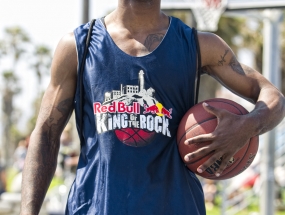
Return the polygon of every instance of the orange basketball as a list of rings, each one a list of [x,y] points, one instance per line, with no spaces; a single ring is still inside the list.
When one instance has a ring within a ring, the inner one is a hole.
[[[185,155],[194,151],[211,143],[209,142],[205,142],[203,143],[186,145],[184,144],[185,140],[199,135],[204,134],[210,133],[214,131],[217,125],[217,118],[213,115],[209,113],[203,108],[202,103],[205,102],[212,106],[217,108],[224,109],[232,113],[239,115],[247,114],[248,112],[244,107],[237,103],[228,99],[214,98],[201,102],[197,104],[187,111],[187,112],[183,117],[179,125],[177,135],[177,141],[178,147],[181,157],[184,162],[184,157]],[[215,180],[227,179],[235,176],[239,174],[249,167],[253,160],[258,150],[259,140],[258,136],[256,136],[251,138],[249,142],[234,155],[226,168],[218,178],[215,174],[215,171],[219,166],[222,161],[218,160],[204,171],[203,173],[198,173],[197,168],[208,159],[212,154],[206,156],[197,160],[191,161],[191,163],[186,163],[187,167],[192,171],[198,175],[202,177],[210,179]]]

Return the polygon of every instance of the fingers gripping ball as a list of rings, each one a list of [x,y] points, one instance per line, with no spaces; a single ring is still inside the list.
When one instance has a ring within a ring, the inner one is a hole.
[[[217,125],[217,117],[207,112],[203,107],[201,102],[189,109],[182,119],[178,127],[177,140],[178,147],[181,157],[184,162],[184,156],[196,150],[211,143],[209,142],[198,143],[187,145],[183,143],[188,139],[202,134],[206,134],[210,133],[214,131]],[[209,167],[202,173],[197,173],[197,168],[202,164],[209,159],[212,154],[211,153],[204,157],[197,159],[186,164],[189,169],[195,173],[205,178],[217,180],[226,179],[233,177],[239,174],[249,167],[253,160],[256,154],[258,149],[259,141],[258,136],[254,136],[256,137],[251,138],[249,142],[234,155],[229,162],[226,168],[218,178],[215,173],[221,163],[221,160],[218,160]],[[247,114],[248,112],[245,108],[233,101],[226,99],[216,98],[203,101],[211,106],[222,109],[224,109],[232,113],[239,115]]]

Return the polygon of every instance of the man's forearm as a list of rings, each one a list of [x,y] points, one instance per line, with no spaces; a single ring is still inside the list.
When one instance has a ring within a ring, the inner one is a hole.
[[[71,98],[64,99],[55,105],[52,103],[56,103],[53,98],[50,94],[59,90],[55,89],[48,89],[46,92],[43,100],[38,118],[36,127],[31,136],[30,142],[27,155],[25,162],[23,174],[22,187],[21,215],[35,215],[39,213],[43,201],[46,193],[55,171],[60,142],[60,136],[71,114],[73,99]]]
[[[47,190],[52,179],[56,168],[58,151],[59,149],[59,142],[52,141],[49,137],[48,132],[41,132],[37,134],[34,132],[31,136],[31,138],[27,156],[25,162],[23,174],[22,189],[21,215],[35,215],[39,213],[42,204],[46,194]]]
[[[266,88],[262,90],[258,100],[254,109],[250,114],[250,117],[252,117],[254,123],[257,123],[253,126],[257,129],[255,129],[256,133],[255,135],[260,135],[266,132],[271,130],[282,121],[285,115],[285,101],[284,97],[281,93],[276,90],[272,88]]]

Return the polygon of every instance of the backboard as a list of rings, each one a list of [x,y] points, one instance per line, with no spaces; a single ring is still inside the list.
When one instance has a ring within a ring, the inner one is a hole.
[[[185,9],[189,9],[193,12],[195,19],[197,23],[197,27],[199,30],[212,31],[216,31],[220,17],[225,11],[247,10],[277,8],[285,8],[285,0],[162,0],[161,4],[162,10]]]

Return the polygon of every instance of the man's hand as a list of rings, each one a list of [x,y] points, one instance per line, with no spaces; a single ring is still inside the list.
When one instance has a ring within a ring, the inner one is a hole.
[[[217,177],[221,174],[227,166],[228,162],[249,140],[254,134],[248,133],[250,125],[249,123],[245,123],[247,115],[237,115],[223,109],[216,108],[207,104],[208,103],[203,103],[204,109],[211,114],[216,115],[218,123],[216,129],[212,133],[200,135],[192,138],[185,141],[185,144],[188,145],[195,143],[208,142],[212,143],[192,153],[185,155],[184,160],[187,162],[198,159],[207,155],[212,152],[214,152],[212,156],[203,164],[198,167],[197,171],[200,173],[204,172],[211,165],[221,158],[222,158],[222,162],[219,168],[215,173]],[[234,127],[231,126],[234,124]]]

